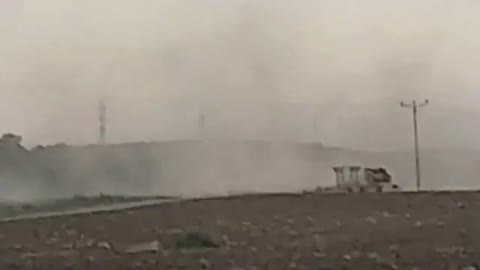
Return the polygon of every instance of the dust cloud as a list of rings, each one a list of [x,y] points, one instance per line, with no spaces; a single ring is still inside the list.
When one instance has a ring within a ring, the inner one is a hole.
[[[480,2],[471,0],[382,1],[378,0],[354,1],[292,1],[148,0],[134,1],[120,0],[84,1],[62,0],[0,0],[0,88],[2,92],[0,121],[2,130],[22,135],[26,146],[63,142],[76,145],[96,143],[98,129],[97,112],[98,100],[105,99],[108,109],[108,142],[157,141],[203,138],[316,142],[356,149],[383,150],[407,149],[411,147],[411,115],[399,106],[399,100],[430,98],[433,104],[421,112],[423,147],[471,148],[480,143],[474,126],[465,123],[478,122],[480,113],[476,104],[480,96],[480,51]],[[300,159],[294,156],[277,164],[293,164]],[[206,126],[200,130],[198,123],[203,114]]]

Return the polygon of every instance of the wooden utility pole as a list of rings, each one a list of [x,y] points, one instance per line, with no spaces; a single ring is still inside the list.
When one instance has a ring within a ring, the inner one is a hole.
[[[418,130],[417,117],[418,109],[425,106],[429,104],[429,100],[427,99],[420,103],[414,100],[413,101],[409,103],[403,102],[400,103],[401,107],[412,109],[413,117],[413,124],[414,138],[415,158],[416,180],[416,185],[417,191],[420,191],[421,187],[421,175],[420,160],[419,147]]]
[[[99,142],[100,144],[104,144],[106,141],[106,117],[107,111],[105,102],[102,98],[99,103],[99,109],[98,113],[99,121]]]

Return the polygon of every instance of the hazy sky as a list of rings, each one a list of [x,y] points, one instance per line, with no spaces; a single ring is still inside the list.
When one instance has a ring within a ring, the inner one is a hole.
[[[307,140],[318,139],[328,144],[374,149],[405,148],[411,145],[411,115],[397,105],[401,99],[430,98],[433,103],[421,113],[422,139],[426,146],[465,146],[480,145],[477,125],[480,120],[480,54],[480,2],[473,0],[396,0],[325,0],[321,1],[221,0],[41,0],[0,0],[0,128],[2,132],[13,132],[22,134],[27,145],[54,143],[60,141],[78,144],[95,142],[97,126],[97,100],[103,96],[107,101],[109,112],[109,140],[113,142],[183,138],[198,135],[196,124],[199,110],[206,112],[208,136],[264,137],[291,138]]]

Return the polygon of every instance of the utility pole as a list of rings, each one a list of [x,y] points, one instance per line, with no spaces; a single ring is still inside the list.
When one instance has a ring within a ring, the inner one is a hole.
[[[199,136],[201,140],[203,140],[205,136],[206,119],[206,115],[204,109],[202,108],[200,108],[200,110],[198,114],[198,126]]]
[[[99,142],[100,144],[104,144],[106,141],[106,117],[107,111],[105,102],[102,98],[99,103],[98,118],[99,116]]]
[[[425,106],[429,104],[429,100],[425,99],[423,102],[419,103],[417,101],[413,100],[413,101],[409,103],[403,102],[400,103],[401,107],[406,108],[412,109],[413,115],[413,123],[414,139],[415,157],[416,179],[416,185],[417,191],[420,191],[421,185],[421,173],[420,162],[419,145],[418,132],[417,115],[418,109]]]

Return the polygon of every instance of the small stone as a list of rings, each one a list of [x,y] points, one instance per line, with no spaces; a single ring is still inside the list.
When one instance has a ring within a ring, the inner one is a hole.
[[[178,234],[182,234],[184,231],[180,229],[173,229],[169,230],[165,233],[170,234],[174,234],[172,235]]]
[[[243,223],[242,221],[242,226],[247,227],[252,227],[253,226],[252,223],[245,221]]]
[[[130,254],[139,253],[145,253],[152,252],[156,253],[160,251],[161,247],[160,243],[157,241],[151,241],[153,242],[142,243],[129,246],[124,250],[124,253]]]
[[[76,236],[77,235],[77,231],[76,231],[73,229],[69,229],[65,231],[66,235],[72,237]]]
[[[392,214],[387,211],[383,211],[382,214],[382,216],[386,218],[391,217],[392,217]]]
[[[15,244],[17,245],[13,245],[12,248],[13,249],[17,251],[19,251],[23,249],[23,246],[19,244]]]
[[[96,240],[91,238],[89,238],[85,240],[85,244],[87,247],[91,247],[95,244]]]
[[[367,223],[373,224],[377,224],[377,220],[373,217],[366,217],[365,220]]]
[[[205,258],[201,258],[199,261],[199,262],[201,269],[209,269],[210,267],[210,262]]]
[[[359,250],[356,250],[352,252],[351,257],[354,258],[359,258],[363,255],[362,254]]]
[[[97,243],[97,247],[105,249],[110,250],[112,249],[111,245],[108,242],[102,241]]]
[[[398,267],[395,263],[391,263],[387,265],[387,269],[393,270],[397,270],[398,268]]]
[[[436,224],[437,226],[441,227],[445,226],[445,222],[441,221],[437,221]]]
[[[314,224],[315,223],[315,219],[310,216],[307,216],[306,219],[309,224]]]
[[[60,257],[64,258],[76,256],[79,254],[78,251],[74,250],[64,250],[62,251],[54,252],[52,255],[56,257]]]
[[[89,264],[92,264],[95,260],[93,256],[89,256],[86,258],[86,262]]]
[[[476,263],[473,264],[469,266],[463,267],[462,270],[479,270],[480,268],[480,266]]]
[[[63,248],[61,249],[68,250],[74,249],[74,244],[72,243],[67,243],[69,244],[65,244],[61,247]]]
[[[327,243],[326,239],[322,237],[317,234],[314,237],[315,245],[317,249],[318,250],[323,252],[327,247]]]
[[[389,247],[389,251],[393,253],[394,253],[398,252],[399,248],[399,246],[395,244],[396,245],[392,245]]]
[[[38,253],[29,252],[22,254],[22,256],[21,257],[25,259],[37,258],[44,257],[48,256],[49,254],[46,252]]]
[[[291,237],[295,237],[299,235],[299,233],[298,232],[294,230],[290,230],[288,233],[289,236]]]
[[[375,252],[369,252],[368,254],[367,252],[367,257],[370,259],[375,259],[375,260],[379,258],[379,255]]]
[[[326,256],[326,254],[320,251],[316,250],[313,252],[313,256],[319,258],[327,257]]]

